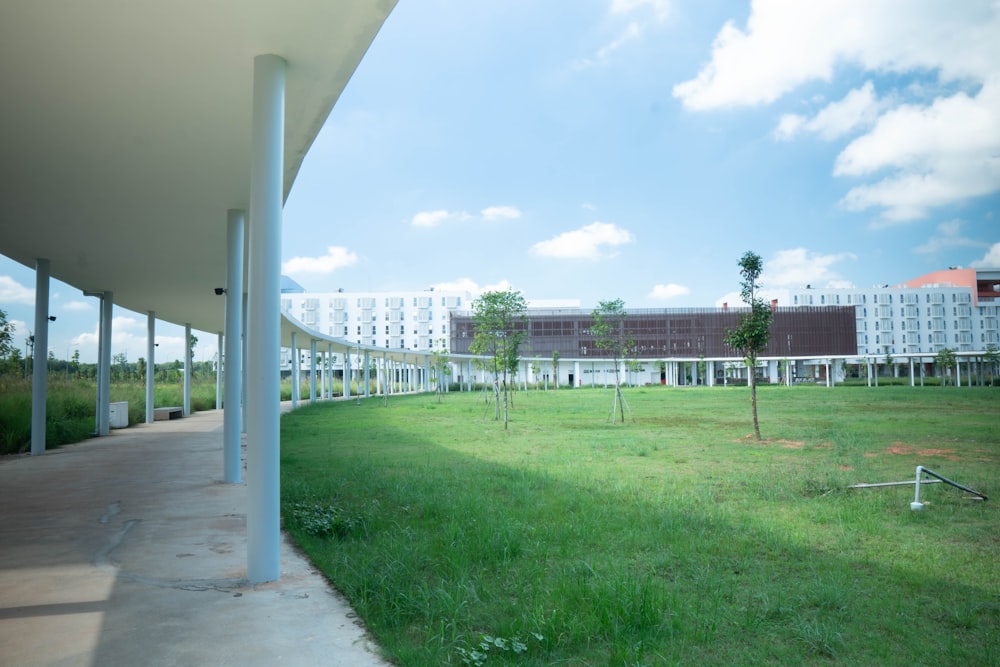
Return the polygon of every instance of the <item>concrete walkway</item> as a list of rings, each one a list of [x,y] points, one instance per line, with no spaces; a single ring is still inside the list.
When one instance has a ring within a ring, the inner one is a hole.
[[[289,543],[282,544],[282,580],[252,587],[246,584],[245,485],[222,484],[222,411],[211,411],[172,421],[134,426],[105,437],[53,450],[43,455],[0,458],[0,662],[2,666],[104,665],[386,666],[348,605]]]

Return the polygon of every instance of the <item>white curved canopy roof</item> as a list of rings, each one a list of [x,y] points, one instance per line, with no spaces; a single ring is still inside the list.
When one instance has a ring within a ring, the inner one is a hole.
[[[115,304],[138,312],[155,311],[157,318],[207,331],[223,330],[224,302],[212,290],[225,284],[227,208],[248,209],[249,203],[253,58],[261,54],[276,54],[287,60],[284,192],[286,199],[304,156],[396,0],[230,0],[163,2],[138,1],[38,2],[14,0],[0,7],[0,253],[33,268],[37,258],[49,258],[51,276],[85,291],[113,291]]]

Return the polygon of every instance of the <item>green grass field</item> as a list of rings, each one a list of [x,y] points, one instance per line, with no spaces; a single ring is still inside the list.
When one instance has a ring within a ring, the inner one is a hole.
[[[761,443],[752,439],[747,388],[649,388],[625,390],[635,423],[611,426],[612,391],[581,389],[516,394],[509,432],[492,419],[482,394],[425,395],[321,404],[282,417],[282,499],[285,527],[351,602],[389,657],[401,665],[939,664],[1000,665],[1000,497],[982,503],[943,483],[922,488],[923,512],[910,511],[913,487],[847,490],[852,483],[913,480],[918,463],[991,496],[1000,492],[1000,392],[986,388],[763,387],[760,392]]]

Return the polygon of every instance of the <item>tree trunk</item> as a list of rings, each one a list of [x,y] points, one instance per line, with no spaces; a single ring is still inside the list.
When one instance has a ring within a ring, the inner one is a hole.
[[[753,366],[748,366],[749,379],[751,391],[751,399],[753,423],[755,437],[759,442],[762,438],[760,433],[757,409],[756,382],[756,364],[754,358],[753,362]]]

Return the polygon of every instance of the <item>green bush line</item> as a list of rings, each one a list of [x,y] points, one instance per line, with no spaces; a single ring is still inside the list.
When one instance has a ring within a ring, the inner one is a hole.
[[[625,390],[636,423],[611,426],[612,393],[602,389],[517,393],[507,434],[484,408],[484,395],[412,396],[310,406],[282,417],[282,495],[285,528],[352,603],[389,657],[399,665],[500,665],[860,664],[921,665],[930,656],[959,664],[996,664],[1000,651],[1000,561],[994,557],[997,502],[976,503],[941,484],[922,493],[929,509],[911,512],[912,487],[847,491],[850,483],[911,480],[919,463],[989,494],[1000,488],[1000,393],[982,389],[763,387],[759,401],[763,443],[752,440],[747,388],[648,388]],[[496,648],[500,645],[525,647],[517,654]]]

